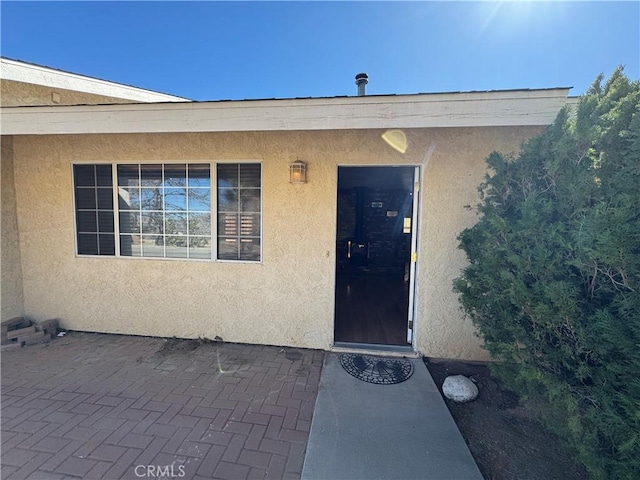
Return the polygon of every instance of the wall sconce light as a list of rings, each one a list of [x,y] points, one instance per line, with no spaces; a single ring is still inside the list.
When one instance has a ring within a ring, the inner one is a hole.
[[[290,183],[295,184],[302,184],[307,182],[306,173],[306,167],[307,169],[306,163],[300,160],[296,160],[296,161],[290,164]]]

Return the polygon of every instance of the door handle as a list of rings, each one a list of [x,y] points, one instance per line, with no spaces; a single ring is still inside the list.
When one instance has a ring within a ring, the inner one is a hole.
[[[347,243],[347,258],[350,259],[351,257],[351,243],[350,239]]]

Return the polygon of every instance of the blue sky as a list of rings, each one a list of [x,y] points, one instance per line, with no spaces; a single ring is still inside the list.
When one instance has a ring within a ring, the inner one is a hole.
[[[627,77],[640,78],[640,2],[559,2],[555,1],[465,2],[112,2],[1,2],[1,52],[3,56],[199,100],[341,96],[357,94],[353,76],[361,71],[369,74],[368,94],[436,92],[570,86],[572,96],[582,94],[600,72],[608,76],[617,65],[624,64]]]

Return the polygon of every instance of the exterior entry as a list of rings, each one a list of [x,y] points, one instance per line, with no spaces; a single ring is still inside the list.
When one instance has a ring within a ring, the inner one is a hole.
[[[338,167],[335,318],[334,339],[336,345],[351,344],[409,347],[412,341],[414,268],[415,254],[415,227],[417,203],[417,184],[418,168],[410,166],[393,167],[389,166]]]

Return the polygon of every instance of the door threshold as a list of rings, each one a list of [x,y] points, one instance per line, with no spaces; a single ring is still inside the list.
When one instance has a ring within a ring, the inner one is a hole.
[[[384,352],[405,354],[416,354],[412,347],[412,346],[376,344],[349,342],[334,342],[333,349],[334,351],[353,350],[364,350],[376,352]]]

